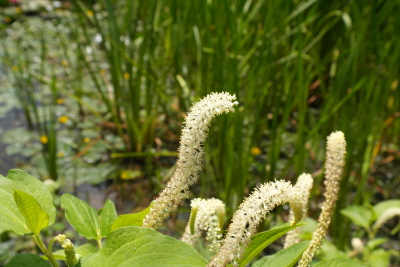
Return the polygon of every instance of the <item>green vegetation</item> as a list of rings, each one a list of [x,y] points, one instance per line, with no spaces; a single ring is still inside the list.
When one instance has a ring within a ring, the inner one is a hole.
[[[150,1],[76,1],[33,6],[28,1],[20,0],[18,4],[0,4],[0,120],[6,120],[12,107],[16,107],[23,112],[28,130],[0,128],[0,143],[5,144],[5,153],[29,158],[18,167],[43,180],[53,179],[56,203],[60,203],[57,189],[73,193],[77,185],[87,182],[97,184],[112,178],[114,187],[124,197],[139,202],[140,194],[149,196],[149,202],[165,185],[173,173],[182,122],[192,103],[212,92],[227,92],[235,94],[240,104],[235,113],[217,118],[213,123],[205,146],[204,169],[191,197],[219,197],[227,206],[227,216],[231,216],[244,197],[258,184],[280,179],[294,182],[302,172],[312,173],[315,180],[311,198],[310,217],[317,218],[319,213],[318,204],[324,191],[322,184],[325,140],[329,133],[339,130],[345,133],[348,154],[330,234],[337,251],[351,251],[351,238],[386,238],[385,251],[399,250],[398,215],[377,231],[371,224],[379,218],[370,210],[380,202],[399,198],[400,160],[400,95],[399,76],[400,40],[398,32],[400,25],[400,1],[319,1],[315,0],[267,1],[263,0],[183,1],[164,0]],[[362,206],[367,210],[359,216],[369,216],[368,225],[361,225],[345,212],[351,205]],[[280,224],[283,220],[278,213],[268,218],[263,228]],[[133,194],[122,189],[128,182],[146,185]],[[392,265],[400,264],[400,259],[391,257]],[[1,231],[3,240],[9,240],[8,234]],[[11,257],[0,255],[0,262]],[[319,258],[329,260],[329,256],[321,254]],[[363,227],[353,232],[354,224]]]

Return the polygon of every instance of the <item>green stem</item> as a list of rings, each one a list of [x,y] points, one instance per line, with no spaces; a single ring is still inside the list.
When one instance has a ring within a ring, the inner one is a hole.
[[[102,238],[101,237],[97,239],[96,240],[97,244],[100,250],[101,248],[102,250],[102,241],[101,243]]]
[[[371,239],[374,237],[375,233],[375,231],[369,227],[365,228],[368,234],[370,240]]]
[[[48,247],[48,251],[52,253],[52,249],[53,245],[57,238],[58,237],[53,237],[50,241]]]
[[[32,237],[35,242],[41,250],[47,257],[51,263],[53,267],[59,267],[59,265],[53,255],[51,250],[48,250],[45,246],[41,238],[38,234],[34,234]],[[49,248],[52,248],[52,245],[54,242],[53,238],[51,242],[51,247]]]

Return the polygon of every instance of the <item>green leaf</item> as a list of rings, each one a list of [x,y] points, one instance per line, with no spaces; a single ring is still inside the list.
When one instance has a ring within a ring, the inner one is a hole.
[[[106,237],[109,233],[114,222],[117,218],[117,213],[114,204],[111,200],[108,199],[105,203],[103,208],[99,211],[100,236],[102,237]]]
[[[29,194],[35,198],[43,210],[48,214],[49,218],[49,224],[47,225],[52,225],[55,221],[56,215],[56,211],[55,207],[53,203],[53,198],[49,190],[46,185],[44,185],[41,181],[34,177],[21,170],[14,169],[9,171],[7,178],[13,181],[14,185],[13,189],[17,189],[25,192]]]
[[[5,266],[6,267],[33,267],[31,266],[40,267],[50,267],[50,265],[43,259],[39,256],[35,254],[26,253],[24,254],[18,254],[13,257]]]
[[[400,200],[386,200],[388,201],[384,201],[380,202],[373,207],[373,209],[377,217],[380,217],[385,211],[386,210],[390,208],[400,208]]]
[[[241,267],[245,266],[257,255],[266,247],[277,239],[284,235],[289,231],[294,229],[304,224],[304,222],[299,222],[299,223],[291,227],[288,222],[284,224],[267,231],[259,233],[253,236],[251,241],[246,249],[244,254],[242,258],[239,263]]]
[[[354,224],[362,227],[366,229],[369,229],[373,219],[373,214],[372,210],[366,207],[353,205],[341,210],[341,214],[345,216],[351,220]]]
[[[0,220],[0,228],[13,231],[14,233],[19,235],[23,235],[30,232],[23,216],[20,212],[13,198],[12,194],[13,182],[3,177],[0,177],[0,215],[1,213]]]
[[[62,207],[66,210],[65,214],[67,219],[72,226],[79,234],[83,236],[87,239],[94,239],[98,240],[108,235],[113,224],[117,217],[115,207],[112,201],[108,200],[105,202],[104,207],[97,212],[96,210],[84,201],[70,194],[64,194],[61,198]]]
[[[369,240],[368,239],[367,245],[368,249],[373,250],[380,245],[382,245],[382,244],[387,242],[389,240],[386,238],[374,238]]]
[[[302,230],[299,236],[301,240],[311,240],[312,238],[313,233],[316,231],[318,223],[316,220],[308,217],[307,217],[302,220],[306,223],[303,227],[302,225]]]
[[[325,260],[317,263],[312,267],[366,267],[368,266],[360,262],[355,261],[348,259],[331,259],[329,260]]]
[[[161,234],[154,230],[140,227],[131,226],[118,229],[112,232],[108,235],[106,244],[99,252],[82,258],[81,263],[81,267],[107,267],[111,266],[128,267],[142,267],[153,266],[174,267],[178,266],[182,267],[207,266],[207,261],[190,246],[180,241],[168,236]]]
[[[86,202],[70,194],[63,194],[61,198],[61,206],[66,210],[65,215],[68,221],[71,225],[78,233],[79,235],[83,236],[87,239],[96,239],[100,238],[100,234],[99,221],[97,213],[95,209],[87,204]]]
[[[86,256],[90,254],[98,252],[98,247],[88,243],[77,247],[75,247],[75,251],[78,255],[79,254],[83,256]]]
[[[323,239],[322,245],[319,249],[321,255],[324,255],[324,259],[329,260],[327,259],[342,258],[348,258],[348,254],[345,252],[340,250],[330,241],[326,239],[324,241]]]
[[[55,220],[56,211],[53,203],[53,199],[51,194],[47,187],[42,182],[30,175],[20,170],[10,170],[7,177],[0,176],[0,228],[13,231],[16,234],[23,235],[29,232],[25,219],[19,210],[13,198],[13,189],[19,190],[28,194],[33,197],[48,216],[49,221],[47,226],[53,224]]]
[[[304,241],[293,245],[285,249],[283,249],[274,254],[273,255],[264,257],[259,260],[252,265],[254,267],[272,266],[277,267],[291,267],[295,265],[302,255],[305,250],[308,246],[309,245],[309,241]]]
[[[142,226],[144,217],[150,212],[150,207],[149,207],[138,213],[132,214],[127,214],[118,216],[118,217],[114,222],[111,228],[111,231],[113,231],[123,227],[130,226]]]
[[[16,189],[15,188],[13,196],[19,210],[24,217],[29,230],[35,233],[35,234],[39,234],[42,229],[48,226],[49,221],[49,217],[47,213],[42,209],[40,205],[36,200],[36,199],[27,193]]]
[[[390,266],[390,259],[391,253],[388,251],[383,250],[385,249],[379,249],[372,251],[371,255],[368,256],[368,263],[372,266]]]
[[[400,207],[393,207],[395,208],[390,208],[385,210],[377,219],[372,227],[373,230],[376,231],[380,228],[381,228],[383,224],[384,224],[391,219],[396,216],[400,216]]]
[[[392,208],[400,208],[400,200],[386,200],[388,201],[383,201],[375,205],[373,208],[377,218],[379,219],[386,211]],[[400,221],[392,230],[390,233],[392,236],[400,230]]]

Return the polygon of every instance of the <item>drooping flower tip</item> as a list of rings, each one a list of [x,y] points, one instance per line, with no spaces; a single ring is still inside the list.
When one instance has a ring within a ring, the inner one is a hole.
[[[179,149],[179,155],[175,172],[164,190],[160,194],[154,202],[149,214],[146,217],[143,224],[143,227],[155,229],[171,212],[175,211],[181,201],[186,198],[189,187],[197,181],[198,173],[201,169],[204,150],[203,144],[207,137],[207,132],[212,119],[217,115],[234,111],[233,106],[237,105],[236,96],[224,92],[222,93],[211,93],[192,106],[185,121],[185,125],[182,132]]]

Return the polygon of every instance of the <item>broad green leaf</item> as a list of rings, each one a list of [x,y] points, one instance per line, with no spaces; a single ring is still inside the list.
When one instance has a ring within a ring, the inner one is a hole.
[[[262,258],[256,262],[251,266],[255,267],[262,267],[266,266],[283,267],[291,267],[295,265],[298,261],[307,247],[308,247],[309,241],[304,241],[299,243],[298,243],[291,246],[285,249],[283,249],[274,254],[270,256],[266,256]]]
[[[373,214],[372,210],[366,207],[353,205],[341,210],[341,214],[345,216],[351,220],[353,224],[366,228],[364,229],[369,229],[373,219]]]
[[[342,258],[348,258],[348,254],[345,252],[340,250],[330,241],[326,239],[324,241],[323,239],[322,245],[319,249],[320,252],[323,256],[324,254],[324,259],[329,260],[327,259]]]
[[[112,232],[108,235],[106,244],[99,252],[82,258],[81,263],[81,267],[107,267],[111,266],[126,267],[146,267],[150,266],[177,267],[190,267],[199,266],[206,267],[207,261],[190,246],[169,236],[164,235],[154,230],[140,227],[131,226],[118,229]]]
[[[325,260],[317,263],[312,267],[367,267],[367,265],[360,262],[348,259],[331,259],[329,260]]]
[[[307,217],[303,219],[306,224],[303,227],[302,225],[302,230],[299,236],[301,240],[311,240],[312,238],[313,233],[316,231],[318,223],[317,220]]]
[[[81,255],[83,257],[88,255],[94,253],[98,252],[98,247],[95,246],[91,244],[87,243],[87,244],[82,245],[74,248],[76,253]],[[53,256],[58,260],[62,260],[66,261],[66,259],[64,249],[61,249],[54,252],[53,251]],[[47,259],[47,257],[43,255],[44,256],[40,256],[44,259]]]
[[[386,238],[374,238],[369,240],[368,239],[367,245],[368,249],[373,250],[380,245],[387,242],[389,240]]]
[[[150,207],[149,207],[138,213],[121,215],[115,220],[111,228],[111,231],[113,231],[123,227],[130,226],[142,226],[144,217],[150,212]]]
[[[391,200],[383,201],[377,204],[373,207],[375,213],[377,217],[378,218],[379,218],[388,210],[392,208],[400,208],[400,200],[396,200]],[[390,234],[393,235],[399,231],[400,229],[400,221],[392,230]]]
[[[55,220],[56,211],[53,203],[53,199],[51,194],[47,187],[42,182],[30,175],[20,170],[10,170],[7,177],[0,176],[0,228],[13,231],[15,234],[23,235],[29,232],[28,227],[26,224],[25,219],[19,210],[13,198],[13,189],[19,190],[32,196],[37,201],[40,206],[49,217],[49,221],[47,226],[53,224]]]
[[[396,199],[397,200],[389,200],[380,202],[373,207],[373,209],[377,217],[380,217],[385,211],[386,210],[390,208],[400,208],[400,200]]]
[[[26,254],[18,254],[13,257],[5,266],[6,267],[33,267],[31,266],[40,267],[50,267],[49,263],[36,254],[24,253]]]
[[[384,224],[388,221],[394,217],[399,216],[400,216],[400,207],[393,207],[395,208],[390,208],[385,210],[377,219],[372,227],[373,230],[376,231],[380,228],[381,228],[383,224]]]
[[[49,218],[49,225],[52,225],[55,221],[56,215],[56,211],[55,207],[53,203],[53,198],[47,186],[42,183],[41,181],[21,170],[15,169],[9,171],[7,178],[13,181],[14,185],[13,189],[17,189],[25,192],[29,194],[35,198],[43,210],[48,214]]]
[[[98,252],[98,247],[88,243],[83,245],[82,245],[75,248],[75,252],[78,254],[83,255],[81,256],[86,256],[90,254]]]
[[[22,235],[29,232],[28,226],[26,225],[25,220],[23,216],[20,212],[13,198],[12,194],[13,182],[10,180],[0,176],[0,228],[13,231],[15,234]]]
[[[65,210],[65,215],[67,219],[73,228],[77,231],[79,235],[83,236],[87,239],[91,239],[100,238],[100,234],[99,221],[97,213],[95,209],[87,204],[86,202],[70,194],[63,194],[61,198],[61,205]]]
[[[39,234],[42,229],[48,226],[49,221],[49,217],[47,213],[42,209],[40,205],[36,200],[36,199],[27,193],[16,189],[15,188],[13,196],[19,210],[24,217],[29,230],[35,234]]]
[[[117,218],[117,213],[114,204],[111,200],[108,199],[105,203],[103,208],[99,211],[100,236],[102,237],[106,237],[109,233],[114,222]]]
[[[388,251],[383,250],[385,249],[379,249],[372,251],[372,252],[368,257],[368,263],[372,266],[390,266],[390,259],[391,253]]]
[[[289,231],[294,229],[304,224],[304,222],[300,222],[292,227],[287,223],[277,227],[275,227],[271,230],[259,233],[253,236],[251,241],[246,249],[244,254],[242,258],[239,263],[241,267],[245,266],[267,246],[285,234]]]

